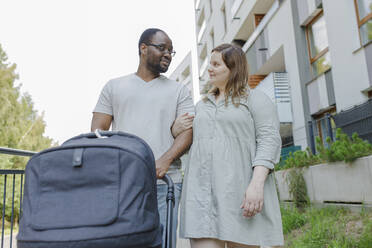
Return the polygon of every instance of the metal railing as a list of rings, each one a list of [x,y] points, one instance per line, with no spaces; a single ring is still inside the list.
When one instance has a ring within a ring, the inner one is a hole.
[[[13,237],[14,223],[17,211],[18,209],[19,217],[21,216],[23,190],[24,174],[24,170],[0,169],[0,174],[3,178],[3,182],[4,184],[2,189],[3,191],[3,196],[1,210],[2,214],[1,223],[2,221],[1,236],[1,248],[4,248],[5,240],[5,221],[7,217],[6,214],[6,207],[8,202],[7,199],[7,189],[10,188],[11,190],[11,203],[10,228],[9,243],[9,247],[12,248],[13,242]],[[20,156],[33,156],[36,152],[7,148],[0,147],[0,154],[4,154]],[[19,205],[15,204],[16,189],[19,188]],[[8,176],[10,176],[10,182],[12,182],[8,188]],[[17,176],[21,178],[18,186],[17,184]]]
[[[359,137],[372,143],[372,98],[364,103],[354,107],[348,110],[342,111],[334,116],[334,120],[336,124],[337,128],[341,128],[343,132],[344,132],[351,137],[354,132],[358,133]]]

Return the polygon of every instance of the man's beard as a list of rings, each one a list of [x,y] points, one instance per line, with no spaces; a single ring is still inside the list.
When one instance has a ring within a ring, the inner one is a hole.
[[[158,73],[163,73],[167,72],[167,71],[169,67],[170,66],[164,67],[163,67],[159,64],[161,63],[155,63],[157,64],[149,62],[147,64],[148,69],[153,72]]]

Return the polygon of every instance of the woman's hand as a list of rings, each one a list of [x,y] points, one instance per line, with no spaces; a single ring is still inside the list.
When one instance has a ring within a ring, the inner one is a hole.
[[[174,122],[171,129],[172,134],[174,138],[178,136],[179,134],[188,129],[192,128],[192,125],[194,117],[193,115],[188,115],[190,114],[186,113],[177,118]]]
[[[262,183],[257,183],[252,181],[249,185],[245,193],[245,195],[242,203],[240,207],[243,209],[243,216],[246,217],[252,217],[257,214],[261,212],[263,207],[264,193],[264,184]]]

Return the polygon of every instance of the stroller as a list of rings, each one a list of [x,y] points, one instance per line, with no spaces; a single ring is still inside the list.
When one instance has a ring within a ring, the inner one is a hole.
[[[172,221],[174,202],[174,184],[167,174],[163,179],[168,185],[167,204],[167,225],[163,231],[159,221],[157,201],[155,160],[151,149],[143,140],[136,136],[121,132],[100,131],[93,133],[83,134],[70,139],[58,147],[47,149],[33,156],[27,164],[22,214],[17,239],[17,248],[66,248],[70,247],[89,248],[140,248],[161,247],[162,239],[162,231],[166,232],[165,247],[170,248],[172,243]]]

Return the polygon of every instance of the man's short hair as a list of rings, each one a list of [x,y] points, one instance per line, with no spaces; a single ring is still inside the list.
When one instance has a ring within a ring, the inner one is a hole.
[[[144,31],[140,37],[138,44],[139,54],[140,56],[141,54],[141,52],[140,47],[142,43],[147,44],[148,44],[153,36],[154,35],[158,32],[164,32],[162,33],[166,34],[163,30],[156,28],[149,28]]]

